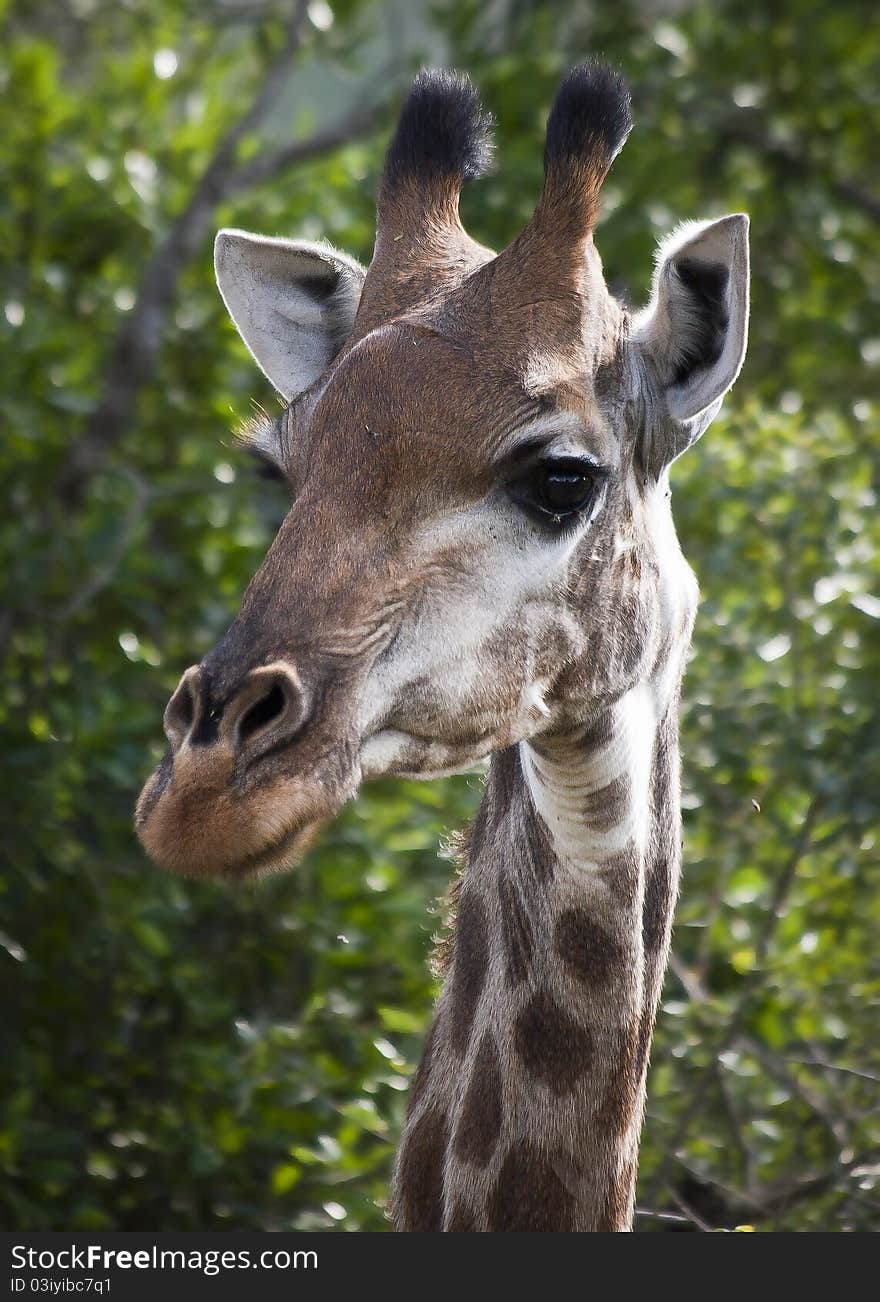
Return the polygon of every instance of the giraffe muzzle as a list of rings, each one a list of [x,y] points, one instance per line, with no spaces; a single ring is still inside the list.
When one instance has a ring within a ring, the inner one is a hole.
[[[147,853],[158,866],[181,875],[246,880],[288,867],[301,855],[322,823],[335,815],[357,786],[357,778],[341,760],[321,762],[311,749],[316,741],[331,755],[346,748],[330,746],[308,726],[313,720],[310,696],[294,666],[285,661],[277,661],[248,671],[230,688],[219,689],[205,665],[188,669],[166,707],[164,725],[169,751],[143,789],[135,812],[136,831]]]

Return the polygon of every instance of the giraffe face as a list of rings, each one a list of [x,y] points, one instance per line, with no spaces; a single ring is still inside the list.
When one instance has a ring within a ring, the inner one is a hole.
[[[606,78],[549,130],[546,190],[531,225],[497,258],[468,238],[457,221],[457,187],[476,153],[484,119],[467,84],[449,79],[416,83],[392,145],[379,201],[376,253],[368,274],[345,255],[320,247],[221,231],[215,250],[219,287],[247,345],[288,403],[278,420],[251,434],[254,449],[289,485],[291,507],[227,634],[200,664],[187,671],[165,714],[169,752],[141,794],[135,822],[142,842],[155,861],[175,871],[245,878],[288,866],[366,777],[392,773],[422,777],[456,771],[515,741],[576,726],[670,658],[670,646],[689,637],[695,586],[676,543],[668,503],[666,465],[707,425],[741,360],[745,323],[743,290],[744,218],[692,228],[665,249],[647,311],[631,320],[607,292],[591,234],[597,188],[623,133],[620,85]],[[586,130],[583,157],[570,118],[595,113],[596,94],[606,96],[619,119],[610,139]],[[438,153],[437,120],[449,136]]]

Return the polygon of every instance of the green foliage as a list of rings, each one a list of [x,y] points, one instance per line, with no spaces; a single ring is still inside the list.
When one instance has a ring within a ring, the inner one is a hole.
[[[143,862],[130,830],[133,798],[159,752],[161,710],[181,671],[207,650],[227,623],[283,512],[282,498],[252,477],[228,434],[254,397],[273,402],[223,314],[211,281],[209,231],[185,263],[163,323],[157,371],[132,398],[131,425],[89,474],[81,497],[64,501],[55,487],[100,395],[110,345],[136,298],[143,263],[186,207],[222,133],[245,111],[282,42],[281,6],[255,20],[213,5],[72,3],[5,8],[0,231],[4,262],[2,337],[2,603],[0,969],[4,995],[0,1145],[0,1221],[27,1229],[380,1228],[391,1153],[434,990],[425,960],[449,869],[436,847],[476,807],[478,780],[375,784],[329,829],[297,873],[243,892],[162,878]],[[611,175],[599,240],[611,283],[637,303],[649,282],[654,239],[681,218],[745,209],[752,213],[754,292],[749,361],[723,417],[675,471],[676,521],[704,593],[684,700],[686,876],[653,1061],[639,1200],[642,1211],[740,1229],[877,1229],[878,1115],[878,652],[878,198],[872,192],[880,37],[868,4],[619,4],[441,3],[399,11],[349,0],[326,33],[309,26],[289,90],[259,129],[244,135],[239,160],[308,133],[372,85],[381,94],[389,44],[407,77],[424,58],[452,60],[472,70],[500,122],[499,171],[464,199],[466,221],[480,239],[503,245],[528,215],[540,182],[542,120],[562,68],[592,49],[623,65],[636,92],[637,129]],[[386,117],[375,132],[223,199],[210,222],[326,236],[367,260]],[[176,52],[174,75],[157,76],[156,51]],[[647,1213],[639,1228],[679,1226]]]

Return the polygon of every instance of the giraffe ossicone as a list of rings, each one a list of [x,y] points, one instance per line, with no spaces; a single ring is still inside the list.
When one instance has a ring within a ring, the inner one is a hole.
[[[244,342],[287,403],[277,418],[250,432],[251,448],[288,483],[292,504],[227,633],[183,679],[165,714],[169,752],[145,786],[135,815],[139,838],[155,862],[175,872],[241,881],[288,867],[367,777],[390,774],[431,778],[492,758],[479,813],[465,838],[445,981],[413,1090],[396,1167],[391,1213],[399,1230],[473,1231],[624,1230],[631,1228],[648,1055],[668,947],[680,862],[678,698],[698,593],[672,527],[668,467],[708,426],[743,363],[748,317],[748,221],[742,214],[682,227],[661,245],[648,306],[632,316],[607,291],[593,237],[603,180],[630,129],[629,94],[618,75],[591,61],[566,76],[548,122],[544,188],[528,225],[497,255],[470,238],[458,219],[459,190],[488,160],[490,123],[469,80],[454,73],[422,72],[405,103],[379,188],[375,253],[369,269],[328,246],[221,230],[214,251],[218,286]]]

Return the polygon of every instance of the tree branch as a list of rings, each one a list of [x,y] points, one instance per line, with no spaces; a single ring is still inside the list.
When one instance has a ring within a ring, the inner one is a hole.
[[[271,152],[265,152],[240,165],[229,177],[228,190],[239,190],[257,185],[293,165],[313,158],[367,134],[381,117],[385,107],[383,102],[377,101],[370,104],[358,104],[337,122],[318,131],[307,140],[295,142]]]
[[[50,619],[63,622],[71,618],[86,606],[101,592],[113,582],[130,543],[145,514],[152,496],[151,490],[141,477],[129,467],[120,467],[119,472],[131,485],[132,495],[130,505],[121,519],[116,537],[107,548],[102,562],[89,571],[82,585],[72,593],[59,609],[51,612]]]
[[[711,1061],[703,1067],[679,1116],[678,1123],[650,1187],[649,1196],[654,1198],[667,1187],[671,1164],[678,1159],[678,1151],[701,1111],[709,1087],[715,1078],[716,1065],[720,1055],[728,1049],[742,1032],[753,996],[763,975],[763,969],[776,928],[784,913],[785,904],[801,861],[810,850],[812,830],[821,809],[821,798],[816,794],[809,804],[790,855],[783,865],[776,882],[771,900],[755,943],[755,964],[747,978],[713,1049]]]
[[[790,1055],[786,1055],[786,1061],[791,1064],[801,1065],[812,1068],[816,1071],[827,1071],[849,1076],[876,1084],[880,1084],[880,1075],[861,1069],[829,1062],[824,1056],[820,1056],[818,1047],[807,1042],[813,1056],[806,1058]]]
[[[802,146],[794,146],[773,139],[763,114],[757,109],[743,109],[720,125],[719,134],[732,141],[749,145],[767,158],[777,169],[789,176],[803,177],[816,176],[817,164]],[[851,176],[837,176],[829,171],[823,175],[828,189],[841,200],[858,208],[874,221],[880,221],[880,196],[866,188]]]
[[[111,345],[102,376],[98,400],[81,438],[73,446],[59,478],[58,493],[66,508],[77,505],[88,479],[101,468],[110,449],[125,436],[135,417],[138,394],[155,374],[164,327],[183,270],[207,234],[218,203],[232,192],[268,179],[283,168],[305,160],[368,133],[382,110],[378,104],[356,107],[334,124],[317,131],[311,138],[262,154],[236,167],[234,159],[241,141],[263,121],[281,94],[301,45],[306,11],[305,0],[298,1],[282,50],[270,68],[252,104],[220,140],[190,198],[146,263],[132,310],[122,322]]]

